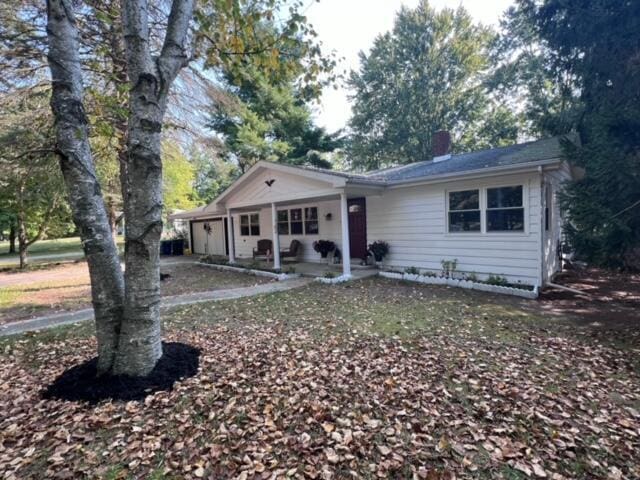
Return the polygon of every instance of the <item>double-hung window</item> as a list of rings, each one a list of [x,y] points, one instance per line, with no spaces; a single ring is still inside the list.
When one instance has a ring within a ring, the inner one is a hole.
[[[302,209],[298,208],[289,210],[290,222],[290,231],[291,235],[303,235],[303,228]]]
[[[307,207],[304,209],[305,217],[305,233],[308,235],[314,235],[319,233],[318,211],[317,207]]]
[[[281,235],[315,235],[319,233],[318,207],[305,207],[286,210],[279,210],[277,213],[277,219],[278,233]]]
[[[240,215],[240,232],[241,236],[260,236],[260,229],[259,214],[254,214]]]
[[[449,232],[481,232],[480,199],[480,189],[473,189],[448,193],[448,209]]]
[[[523,193],[523,187],[521,186],[511,186],[492,188],[487,188],[486,228],[487,232],[505,231],[524,231],[524,216]]]
[[[278,234],[283,235],[289,235],[289,214],[288,210],[281,210],[277,212]]]

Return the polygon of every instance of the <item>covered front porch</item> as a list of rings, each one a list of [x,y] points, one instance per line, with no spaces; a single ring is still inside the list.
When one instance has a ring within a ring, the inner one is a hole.
[[[352,278],[355,267],[364,262],[367,256],[366,197],[380,194],[381,188],[377,185],[360,185],[348,184],[345,177],[316,170],[282,165],[261,163],[250,170],[229,189],[215,200],[215,209],[226,211],[227,237],[227,254],[230,263],[259,260],[268,264],[270,269],[281,270],[287,264],[295,262],[303,271],[312,272],[319,276],[336,272],[344,278]],[[333,254],[336,258],[336,264],[330,266],[327,259],[314,250],[314,244],[321,240],[335,247]]]

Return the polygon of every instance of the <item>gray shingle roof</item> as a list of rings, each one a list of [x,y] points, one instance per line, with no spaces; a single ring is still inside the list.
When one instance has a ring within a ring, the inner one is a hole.
[[[406,165],[373,172],[367,175],[367,179],[389,182],[409,180],[427,177],[481,170],[487,168],[493,168],[522,165],[529,163],[559,158],[563,155],[559,137],[545,139],[504,147],[453,155],[449,159],[437,162],[431,160],[418,162]]]
[[[484,169],[523,165],[529,163],[561,158],[562,154],[561,137],[553,137],[509,146],[453,155],[445,160],[436,162],[432,160],[420,161],[409,164],[363,173],[342,172],[306,166],[295,166],[295,168],[324,173],[330,175],[346,178],[353,183],[362,183],[376,185],[385,185],[389,183],[414,180],[436,176],[476,171]],[[573,137],[569,135],[569,140],[576,141]]]

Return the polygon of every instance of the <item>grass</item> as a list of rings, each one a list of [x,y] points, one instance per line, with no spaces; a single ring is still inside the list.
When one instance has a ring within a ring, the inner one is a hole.
[[[442,287],[417,285],[374,278],[334,286],[314,283],[296,290],[236,300],[179,307],[164,313],[164,335],[168,340],[189,342],[202,350],[200,373],[169,392],[156,394],[143,403],[105,403],[97,406],[39,401],[37,390],[65,369],[94,354],[93,327],[90,323],[0,340],[0,371],[8,388],[0,391],[0,407],[8,406],[9,416],[0,429],[11,427],[0,453],[0,468],[11,468],[17,478],[36,478],[44,464],[48,474],[112,478],[193,478],[196,464],[204,468],[204,478],[235,478],[244,470],[249,478],[259,478],[256,465],[273,472],[328,470],[336,478],[412,478],[420,470],[419,478],[449,478],[448,471],[460,478],[532,479],[520,469],[542,464],[549,478],[606,478],[610,467],[620,468],[623,478],[638,478],[640,468],[635,454],[640,446],[638,436],[631,433],[640,396],[640,379],[631,359],[638,350],[638,331],[610,332],[578,327],[569,319],[544,315],[535,301]],[[61,443],[55,434],[62,427],[73,433],[70,441],[78,447],[67,452],[62,466],[45,461]],[[3,465],[28,446],[37,448],[24,467]],[[628,337],[626,345],[604,341],[618,336]],[[327,462],[328,447],[339,457],[338,463]],[[338,440],[348,434],[354,437],[346,449]],[[380,445],[394,451],[392,455],[381,454]],[[94,459],[88,472],[84,457]],[[310,439],[305,447],[300,440],[305,433]]]
[[[58,239],[42,240],[35,243],[29,248],[29,253],[34,255],[55,254],[65,253],[77,251],[81,253],[82,249],[79,236]],[[8,254],[9,246],[9,242],[5,241],[0,242],[0,256],[17,255],[17,254]]]
[[[61,311],[70,311],[90,306],[90,284],[86,264],[72,264],[66,263],[47,270],[46,274],[41,275],[35,272],[19,277],[4,277],[20,279],[20,283],[13,283],[0,288],[0,323],[9,322]],[[161,266],[161,271],[170,276],[161,283],[161,294],[169,296],[206,291],[244,287],[272,281],[263,277],[254,277],[241,273],[215,270],[201,265],[186,263]],[[46,281],[37,280],[46,277]]]
[[[81,257],[83,253],[79,237],[70,237],[58,239],[42,240],[35,243],[28,249],[28,255],[33,256],[52,256],[64,254],[76,254]],[[9,242],[4,241],[0,243],[0,267],[15,265],[18,257],[17,253],[9,253]],[[48,263],[57,259],[55,257],[51,259],[41,258],[35,258],[29,263],[36,264]],[[124,242],[123,237],[118,237],[117,242],[121,249]],[[57,260],[61,259],[58,256]]]

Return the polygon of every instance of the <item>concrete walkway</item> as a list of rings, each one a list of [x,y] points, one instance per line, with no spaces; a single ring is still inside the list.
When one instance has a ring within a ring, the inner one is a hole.
[[[299,278],[290,280],[263,284],[246,287],[222,290],[199,292],[162,298],[161,309],[179,306],[207,302],[236,299],[258,295],[279,292],[301,287],[314,281],[310,278]],[[0,325],[0,336],[5,336],[46,329],[84,321],[93,320],[93,309],[89,308],[72,312],[56,314]]]

